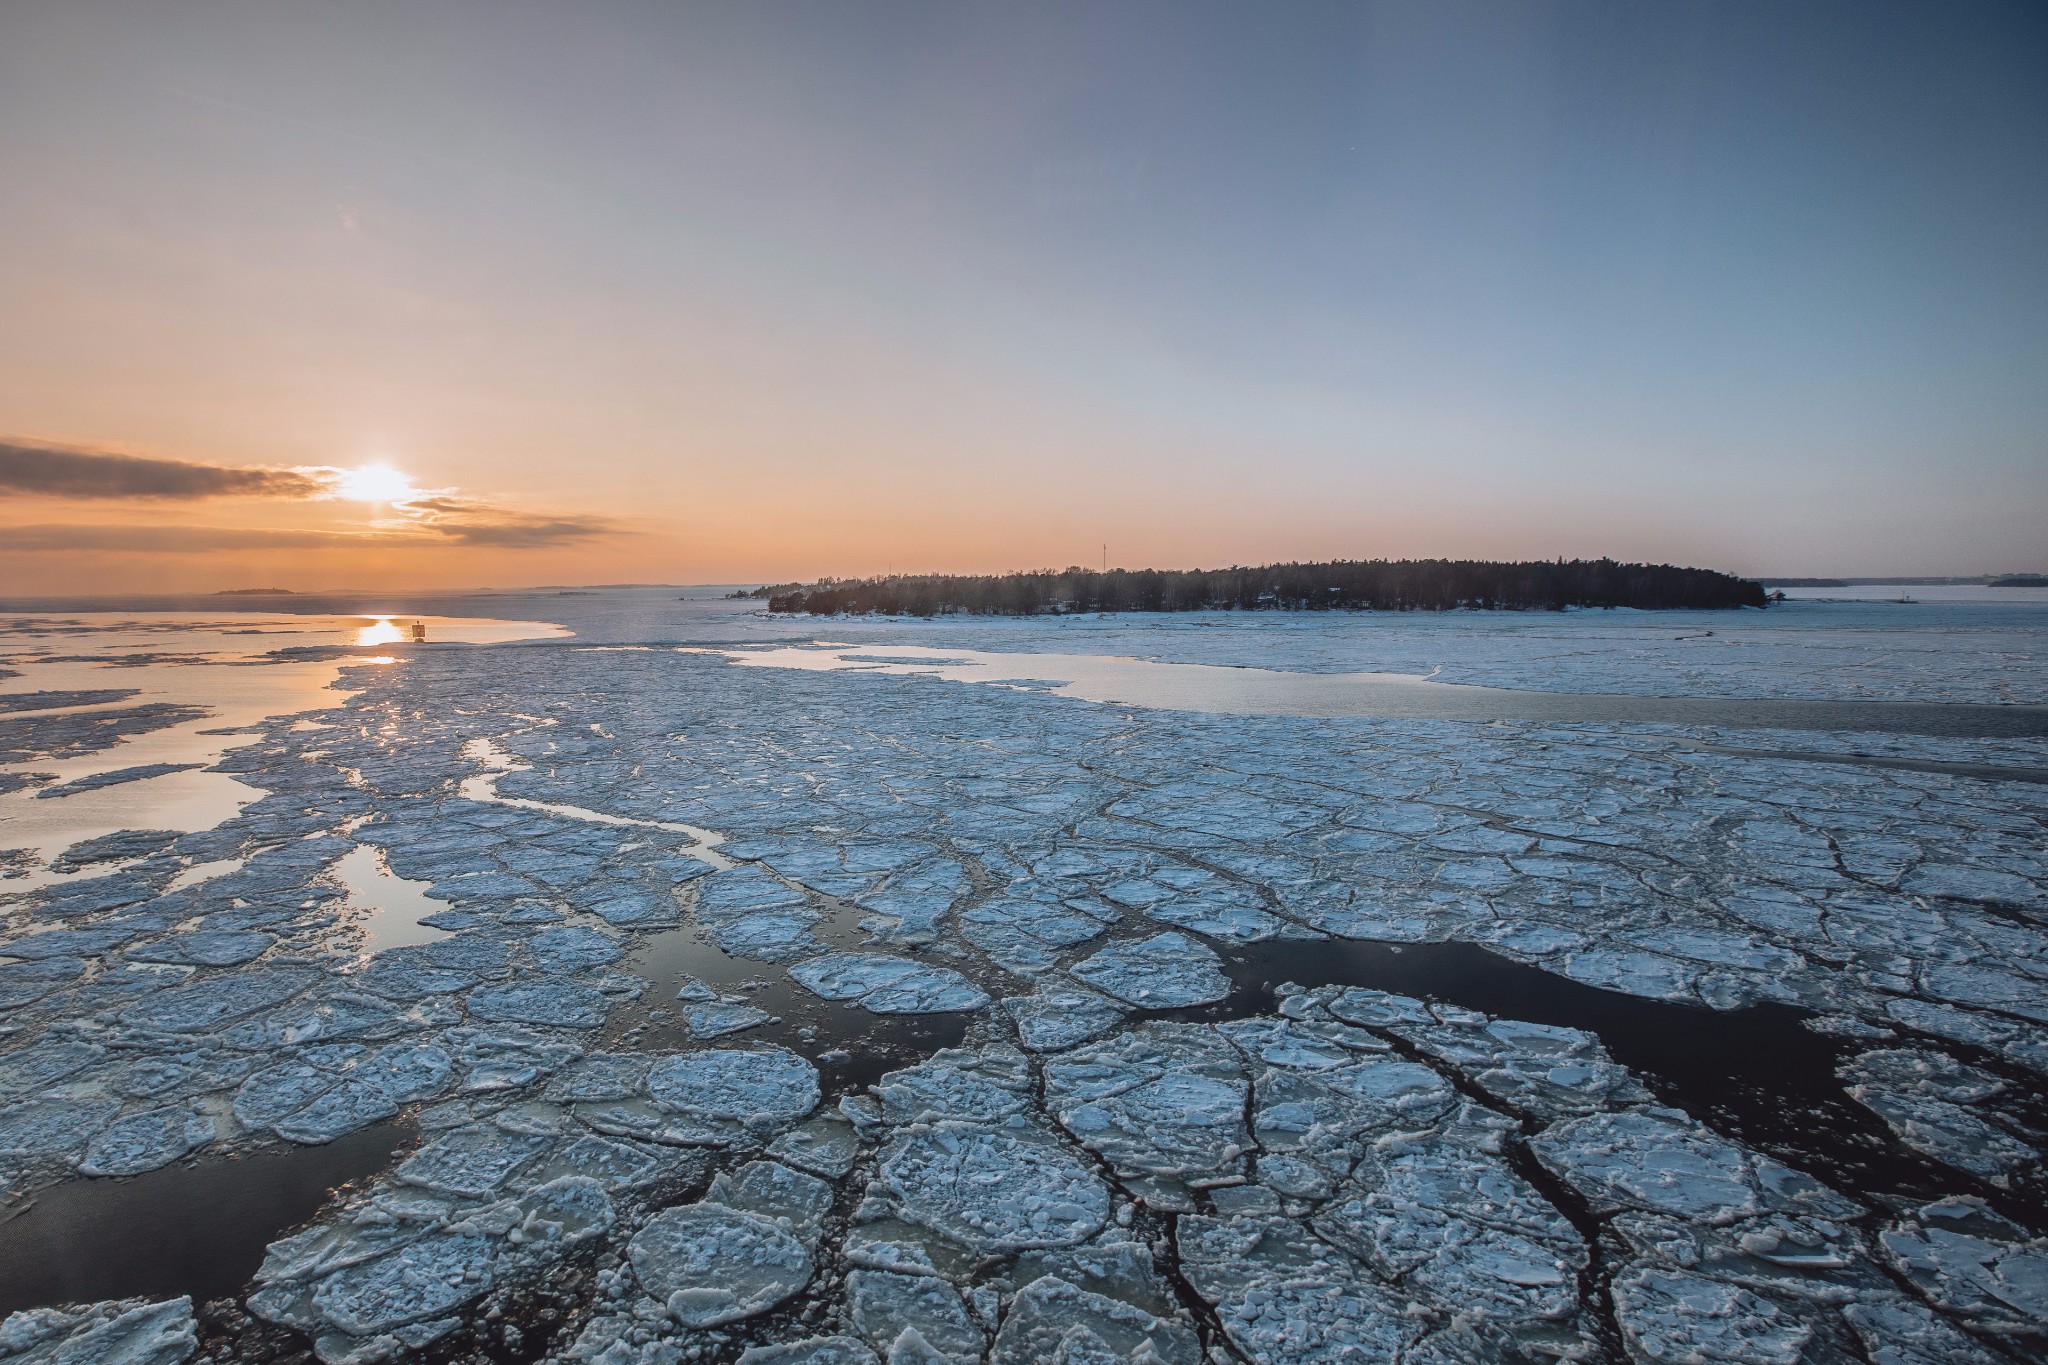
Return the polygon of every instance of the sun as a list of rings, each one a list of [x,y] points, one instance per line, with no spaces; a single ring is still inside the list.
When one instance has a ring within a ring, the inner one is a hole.
[[[374,464],[339,471],[334,487],[334,495],[344,499],[367,502],[386,503],[403,502],[419,496],[421,491],[412,484],[408,476],[388,465]]]

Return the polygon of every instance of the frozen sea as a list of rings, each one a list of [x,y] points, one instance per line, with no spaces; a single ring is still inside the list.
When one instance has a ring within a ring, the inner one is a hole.
[[[635,588],[395,598],[0,603],[0,1323],[0,1362],[594,1361],[595,1365],[1575,1361],[1908,1365],[2048,1359],[2048,593],[1976,589],[1913,602],[1806,595],[1765,612],[1116,616],[1017,621],[782,619],[711,589]]]

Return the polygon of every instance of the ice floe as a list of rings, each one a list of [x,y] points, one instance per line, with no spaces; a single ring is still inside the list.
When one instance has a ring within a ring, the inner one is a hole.
[[[957,972],[882,954],[838,952],[811,959],[789,969],[791,978],[821,998],[834,1001],[857,1001],[864,1007],[878,1014],[924,1014],[978,1009],[988,1004],[990,997]]]
[[[1178,932],[1169,932],[1138,942],[1107,947],[1070,969],[1074,977],[1136,1008],[1169,1009],[1212,1003],[1225,997],[1231,988],[1215,953],[1200,942]]]
[[[182,1297],[154,1303],[138,1299],[100,1303],[78,1308],[39,1308],[14,1313],[0,1323],[0,1359],[27,1365],[181,1365],[195,1354],[199,1342],[190,1298]]]
[[[898,1134],[881,1154],[877,1177],[881,1190],[893,1196],[906,1220],[937,1231],[970,1248],[995,1252],[1074,1244],[1098,1230],[1108,1218],[1108,1191],[1096,1173],[1045,1131],[1027,1125],[990,1127],[953,1123],[914,1126]]]
[[[709,1202],[664,1210],[635,1233],[627,1253],[642,1287],[687,1327],[711,1327],[755,1316],[776,1306],[808,1284],[814,1269],[810,1255],[797,1239],[766,1218]]]

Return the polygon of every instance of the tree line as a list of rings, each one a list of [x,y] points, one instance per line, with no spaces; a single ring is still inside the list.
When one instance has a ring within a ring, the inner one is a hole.
[[[929,617],[944,614],[1012,615],[1225,610],[1562,610],[1573,607],[1724,609],[1766,606],[1764,588],[1755,582],[1707,569],[1601,560],[1503,562],[1435,559],[1312,562],[1207,570],[1093,570],[1075,567],[992,575],[910,575],[783,584],[754,590],[776,612],[817,614],[878,614]]]

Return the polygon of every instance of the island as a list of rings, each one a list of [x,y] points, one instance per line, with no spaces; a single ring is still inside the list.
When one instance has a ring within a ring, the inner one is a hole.
[[[1766,592],[1759,583],[1709,569],[1619,562],[1610,559],[1508,562],[1431,559],[1310,562],[1207,570],[1044,570],[995,575],[911,575],[817,581],[755,590],[775,613],[930,616],[946,614],[1008,615],[1249,610],[1563,610],[1568,608],[1727,609],[1767,606]]]

